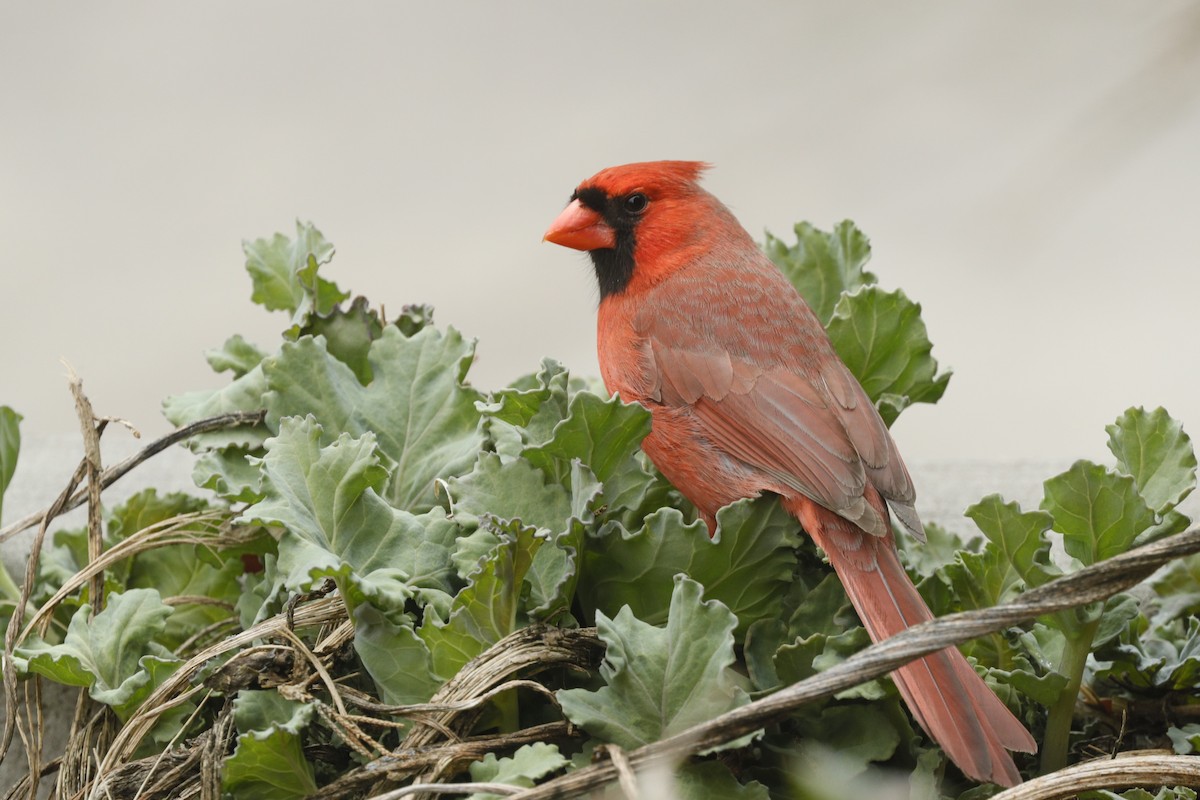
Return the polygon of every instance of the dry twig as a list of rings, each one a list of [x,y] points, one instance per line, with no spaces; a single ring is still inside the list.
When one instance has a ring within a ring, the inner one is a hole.
[[[1080,763],[1031,780],[993,796],[992,800],[1056,800],[1073,797],[1081,792],[1100,789],[1117,790],[1134,787],[1186,786],[1200,788],[1200,757],[1158,753],[1127,753],[1111,759],[1107,758]]]

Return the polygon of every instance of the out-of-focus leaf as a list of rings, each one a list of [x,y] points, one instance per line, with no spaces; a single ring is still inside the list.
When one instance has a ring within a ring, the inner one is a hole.
[[[805,222],[798,223],[793,227],[798,242],[790,247],[767,232],[764,250],[799,291],[823,324],[828,324],[836,304],[842,294],[876,282],[876,276],[863,268],[871,256],[869,240],[851,221],[843,221],[834,226],[831,232],[822,231]]]
[[[873,762],[883,762],[891,758],[900,743],[900,732],[880,704],[833,705],[825,708],[817,718],[805,717],[799,725],[804,736],[834,750],[844,760],[850,772],[865,770]]]
[[[294,339],[311,314],[325,315],[350,295],[317,274],[320,267],[332,258],[334,248],[312,224],[297,221],[295,239],[289,238],[280,233],[269,239],[260,239],[243,243],[247,271],[251,277],[254,288],[251,299],[269,310],[283,310],[291,313],[291,325],[284,335]]]
[[[53,645],[37,642],[19,650],[17,655],[26,660],[25,668],[61,683],[88,687],[92,698],[107,705],[121,707],[128,703],[136,691],[152,678],[142,659],[174,660],[170,653],[153,641],[163,630],[173,608],[163,604],[159,593],[152,589],[132,589],[127,592],[108,595],[106,608],[91,618],[91,605],[82,604],[72,617],[63,643]]]
[[[1044,499],[1041,507],[1054,517],[1054,529],[1064,534],[1063,543],[1067,553],[1087,566],[1125,552],[1138,535],[1155,524],[1154,514],[1139,494],[1133,478],[1108,471],[1099,465],[1080,460],[1067,471],[1044,482]]]
[[[919,542],[909,537],[897,537],[901,558],[907,570],[923,577],[928,577],[941,567],[953,562],[959,550],[978,550],[978,539],[969,544],[955,533],[935,523],[925,521],[924,526],[926,542]]]
[[[812,660],[812,666],[817,672],[821,672],[843,662],[872,643],[866,629],[860,626],[826,637],[822,652]],[[889,691],[879,678],[838,693],[834,698],[841,699],[859,699],[874,701],[882,699],[888,695]]]
[[[718,533],[711,541],[702,522],[686,525],[676,509],[664,508],[648,516],[643,527],[632,534],[617,524],[607,524],[600,537],[589,542],[578,592],[585,608],[612,614],[627,604],[635,616],[649,624],[660,624],[673,591],[672,577],[681,572],[705,586],[705,599],[722,601],[738,618],[737,632],[740,638],[753,621],[778,615],[796,564],[795,548],[800,541],[798,525],[772,498],[739,501],[718,512]]]
[[[870,398],[875,402],[886,424],[891,425],[902,410],[913,403],[922,402],[934,403],[943,395],[951,376],[950,372],[938,374],[938,364],[931,354],[932,347],[920,314],[920,305],[911,301],[902,291],[886,292],[876,286],[866,286],[838,300],[827,330],[838,354],[857,378]]]
[[[740,783],[727,766],[716,761],[686,763],[676,772],[671,800],[769,800],[770,794],[766,786],[756,781],[751,781],[745,784]],[[663,795],[646,795],[646,797]]]
[[[1167,733],[1172,742],[1173,748],[1177,754],[1184,755],[1200,751],[1200,724],[1190,723],[1180,727],[1172,726],[1168,729]]]
[[[472,578],[472,582],[455,596],[448,620],[443,623],[428,614],[418,633],[428,647],[432,657],[432,672],[443,680],[454,676],[465,663],[517,628],[521,619],[523,588],[525,577],[536,554],[546,541],[537,535],[534,528],[511,523],[501,533],[501,543],[490,552]]]
[[[846,623],[855,618],[847,596],[837,575],[830,572],[814,588],[806,593],[787,621],[789,637],[807,637],[814,633],[829,635],[836,635],[846,630]]]
[[[1161,514],[1172,508],[1188,495],[1196,486],[1197,459],[1190,439],[1179,422],[1175,420],[1161,406],[1150,413],[1139,407],[1129,409],[1111,425],[1105,428],[1109,435],[1108,447],[1117,458],[1119,471],[1133,477],[1144,500],[1151,510]]]
[[[349,367],[328,353],[324,338],[304,338],[284,345],[279,354],[263,362],[269,388],[267,425],[277,431],[281,417],[313,414],[327,432],[322,443],[329,444],[340,433],[358,437],[369,432],[377,438],[379,450],[396,464],[389,485],[380,492],[391,505],[420,514],[437,504],[435,480],[466,472],[482,447],[483,438],[475,405],[480,393],[461,384],[472,358],[473,346],[453,330],[443,333],[430,326],[407,338],[394,326],[387,326],[369,349],[368,359],[374,379],[364,387]]]
[[[1153,617],[1155,624],[1159,625],[1186,615],[1200,615],[1200,553],[1175,560],[1157,572],[1147,581],[1155,593],[1155,602],[1158,608]]]
[[[776,685],[789,685],[812,676],[819,671],[814,664],[824,651],[829,637],[824,634],[814,634],[804,638],[799,638],[778,648],[773,658],[772,666],[776,680]],[[769,679],[771,672],[764,669],[764,676]],[[773,686],[766,686],[763,688],[773,688]]]
[[[268,441],[262,465],[265,500],[247,510],[246,520],[284,525],[279,547],[279,568],[290,591],[303,591],[325,577],[335,578],[350,610],[366,600],[382,609],[399,609],[419,588],[450,593],[453,568],[451,557],[459,526],[447,519],[439,507],[419,516],[390,506],[379,494],[388,481],[390,465],[377,450],[374,434],[366,433],[356,439],[345,433],[322,448],[323,430],[312,417],[282,419],[278,436]]]
[[[557,745],[541,742],[521,746],[511,757],[498,758],[489,752],[482,760],[470,764],[469,769],[473,782],[499,783],[528,788],[532,787],[537,780],[561,769],[570,762],[560,754]],[[498,800],[499,795],[488,793],[477,793],[470,796],[469,800]]]
[[[20,449],[20,436],[19,425],[23,417],[8,406],[0,406],[0,521],[3,521],[3,498],[15,472],[18,457]]]
[[[434,308],[427,304],[407,304],[402,307],[400,316],[392,322],[405,336],[411,337],[424,328],[433,324]]]
[[[774,661],[776,653],[787,639],[787,627],[783,621],[778,619],[761,619],[750,625],[744,638],[743,653],[748,675],[754,690],[761,691],[770,690],[782,685]]]
[[[594,736],[630,750],[672,734],[749,702],[734,669],[733,633],[737,620],[727,607],[717,601],[700,601],[704,587],[680,575],[675,580],[666,627],[659,628],[637,619],[627,606],[612,619],[597,613],[598,634],[608,647],[600,672],[606,685],[598,690],[572,689],[557,692],[565,716]]]
[[[205,351],[205,358],[214,371],[219,373],[228,370],[232,372],[235,379],[243,376],[255,368],[266,357],[266,353],[247,341],[240,334],[236,334],[227,339],[222,348]]]
[[[234,718],[239,734],[235,751],[225,760],[222,772],[222,789],[228,796],[249,800],[291,800],[305,797],[318,790],[311,761],[304,753],[302,735],[315,710],[314,706],[284,699],[275,691],[257,691],[243,689],[234,701]]]

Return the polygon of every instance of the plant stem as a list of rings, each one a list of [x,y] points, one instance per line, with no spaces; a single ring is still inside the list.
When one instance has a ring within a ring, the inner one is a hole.
[[[1068,677],[1068,682],[1054,704],[1050,707],[1045,735],[1042,745],[1041,774],[1047,774],[1063,768],[1067,765],[1069,742],[1075,707],[1092,643],[1100,620],[1096,619],[1082,627],[1076,636],[1068,638],[1057,672]]]

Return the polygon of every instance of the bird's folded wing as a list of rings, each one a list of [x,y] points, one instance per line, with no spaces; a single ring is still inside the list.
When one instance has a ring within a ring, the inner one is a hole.
[[[886,520],[863,499],[869,482],[892,507],[898,519],[920,539],[924,536],[913,508],[913,485],[885,425],[856,380],[840,362],[832,362],[810,377],[779,366],[762,366],[715,348],[704,351],[675,346],[653,335],[649,340],[651,358],[661,400],[668,405],[689,405],[713,444],[777,484],[804,495],[853,522],[874,536],[887,533]]]

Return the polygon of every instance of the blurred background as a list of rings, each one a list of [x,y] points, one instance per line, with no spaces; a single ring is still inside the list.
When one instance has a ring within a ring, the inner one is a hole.
[[[787,240],[797,219],[826,227],[852,217],[873,240],[872,270],[922,303],[936,357],[956,374],[942,403],[906,411],[895,432],[909,463],[963,460],[995,462],[1106,457],[1104,426],[1130,405],[1162,406],[1200,434],[1200,5],[1193,1],[1131,2],[546,3],[212,2],[204,4],[4,2],[0,32],[0,401],[25,414],[26,449],[77,429],[62,359],[77,369],[99,414],[125,417],[149,436],[168,430],[158,406],[165,395],[223,384],[201,355],[235,332],[272,349],[286,320],[252,305],[239,242],[294,229],[295,218],[313,221],[338,248],[326,276],[392,310],[416,301],[435,305],[436,320],[480,339],[473,383],[496,388],[554,355],[580,374],[595,374],[593,280],[586,257],[539,241],[577,182],[606,165],[664,157],[712,161],[707,184],[758,238],[766,228]]]

